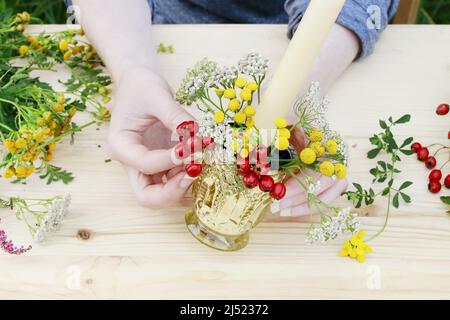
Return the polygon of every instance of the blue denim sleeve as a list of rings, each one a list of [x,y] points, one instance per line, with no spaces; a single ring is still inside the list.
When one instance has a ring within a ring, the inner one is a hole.
[[[394,15],[398,7],[399,0],[346,0],[344,7],[338,17],[336,22],[341,25],[354,32],[360,40],[361,48],[358,58],[361,58],[370,55],[373,51],[374,46],[380,35]],[[288,30],[288,36],[291,38],[297,27],[308,5],[309,0],[287,0],[285,3],[285,9],[289,17]]]

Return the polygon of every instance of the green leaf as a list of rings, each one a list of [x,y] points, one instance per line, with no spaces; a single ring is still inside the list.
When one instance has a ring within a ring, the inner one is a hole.
[[[411,203],[411,197],[408,195],[402,192],[400,192],[400,194],[404,202],[409,203]]]
[[[409,156],[410,155],[414,154],[415,152],[414,150],[406,149],[400,149],[400,153],[401,152],[404,154]]]
[[[51,165],[47,165],[46,172],[42,175],[39,177],[42,179],[47,179],[47,184],[51,184],[51,183],[60,181],[64,183],[64,184],[68,184],[74,180],[74,178],[73,174],[67,171],[62,169],[62,168]]]
[[[413,182],[409,181],[404,182],[400,187],[399,190],[402,190],[407,188],[413,184]]]
[[[375,148],[377,149],[373,149],[368,152],[367,155],[368,158],[371,159],[375,158],[379,153],[381,150],[381,148]]]
[[[450,205],[450,196],[441,196],[440,198],[443,203],[449,205]]]
[[[397,192],[393,198],[392,203],[395,208],[398,208],[399,206],[399,195]]]
[[[381,120],[379,120],[379,124],[382,129],[387,129],[388,127],[388,126],[385,121]]]
[[[410,121],[411,117],[409,114],[406,114],[404,115],[393,123],[397,124],[401,124],[406,123]]]
[[[405,139],[401,146],[399,147],[402,148],[412,143],[413,139],[413,137],[408,137],[410,138]]]

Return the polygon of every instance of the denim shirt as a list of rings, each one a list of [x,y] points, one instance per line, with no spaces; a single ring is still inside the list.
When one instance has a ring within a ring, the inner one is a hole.
[[[291,38],[297,27],[308,5],[309,0],[266,0],[262,1],[248,0],[148,0],[152,15],[152,23],[157,24],[194,24],[213,23],[217,24],[230,23],[288,24],[287,36]],[[337,19],[337,23],[351,30],[358,36],[361,46],[359,58],[369,55],[373,50],[374,46],[380,35],[394,15],[400,0],[346,0],[344,7]]]

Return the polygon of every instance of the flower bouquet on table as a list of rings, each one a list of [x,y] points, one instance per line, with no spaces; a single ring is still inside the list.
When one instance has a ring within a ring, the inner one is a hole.
[[[298,100],[294,107],[299,121],[290,127],[284,118],[273,119],[277,129],[270,132],[257,128],[254,119],[260,99],[261,86],[268,70],[268,61],[259,54],[251,53],[240,60],[236,66],[224,67],[204,58],[188,71],[176,95],[178,103],[189,105],[195,105],[201,113],[199,121],[182,122],[177,129],[180,143],[176,147],[176,157],[185,160],[186,173],[195,179],[193,186],[194,206],[187,212],[186,222],[190,231],[198,240],[211,247],[226,251],[238,250],[246,246],[250,229],[259,223],[267,206],[285,197],[286,191],[285,181],[289,178],[294,178],[305,191],[309,207],[321,213],[319,224],[312,223],[306,239],[310,242],[322,242],[336,238],[341,233],[358,231],[360,223],[348,208],[342,208],[326,203],[316,196],[321,184],[310,176],[313,171],[334,179],[344,179],[346,175],[347,152],[346,147],[339,134],[331,130],[325,117],[327,101],[318,97],[318,83],[313,83],[305,96]],[[292,132],[300,125],[306,135],[302,148],[294,148]]]

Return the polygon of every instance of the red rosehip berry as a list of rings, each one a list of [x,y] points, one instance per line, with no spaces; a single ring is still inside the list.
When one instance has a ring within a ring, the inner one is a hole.
[[[445,178],[444,183],[445,187],[450,189],[450,174],[448,174]]]
[[[185,170],[187,174],[191,177],[196,177],[200,175],[202,171],[202,165],[200,164],[194,163],[190,163],[185,165]]]
[[[194,133],[197,133],[199,129],[197,122],[190,120],[192,121],[185,121],[181,123],[177,126],[176,131],[179,136],[192,136],[196,134]]]
[[[275,183],[272,177],[268,175],[262,175],[261,177],[260,175],[259,186],[260,190],[264,192],[270,192],[273,188]]]
[[[281,182],[277,182],[279,183],[275,183],[271,191],[270,192],[270,196],[275,199],[278,200],[283,199],[286,193],[286,186]]]
[[[425,160],[425,164],[428,169],[431,169],[435,167],[437,163],[436,159],[434,158],[436,157],[430,156],[432,157],[427,157]]]
[[[443,103],[445,104],[440,104],[436,109],[436,114],[439,115],[445,115],[449,112],[450,106],[449,108],[449,104],[447,104]]]
[[[190,136],[185,142],[187,149],[188,150],[192,153],[200,152],[202,149],[202,139],[199,137],[195,135],[191,136]]]
[[[436,181],[431,181],[428,185],[428,190],[432,193],[437,193],[441,190],[441,186],[440,182]]]
[[[424,147],[419,150],[418,149],[417,156],[418,160],[423,161],[429,156],[429,152],[428,148]]]
[[[259,182],[259,178],[257,174],[255,172],[251,171],[249,172],[248,172],[244,175],[243,180],[244,185],[248,188],[253,188],[257,186]]]
[[[420,143],[419,142],[415,142],[411,145],[411,149],[415,152],[417,153],[422,147]]]
[[[428,177],[429,179],[429,181],[440,181],[441,177],[442,179],[442,174],[441,170],[435,169],[431,171]]]
[[[245,174],[251,171],[251,166],[249,162],[247,161],[242,164],[238,165],[238,173],[243,174]]]
[[[450,139],[450,131],[448,131],[448,139]]]
[[[175,149],[175,154],[178,159],[183,159],[189,155],[189,153],[188,151],[182,143],[181,143],[177,145],[176,145],[174,149]]]

